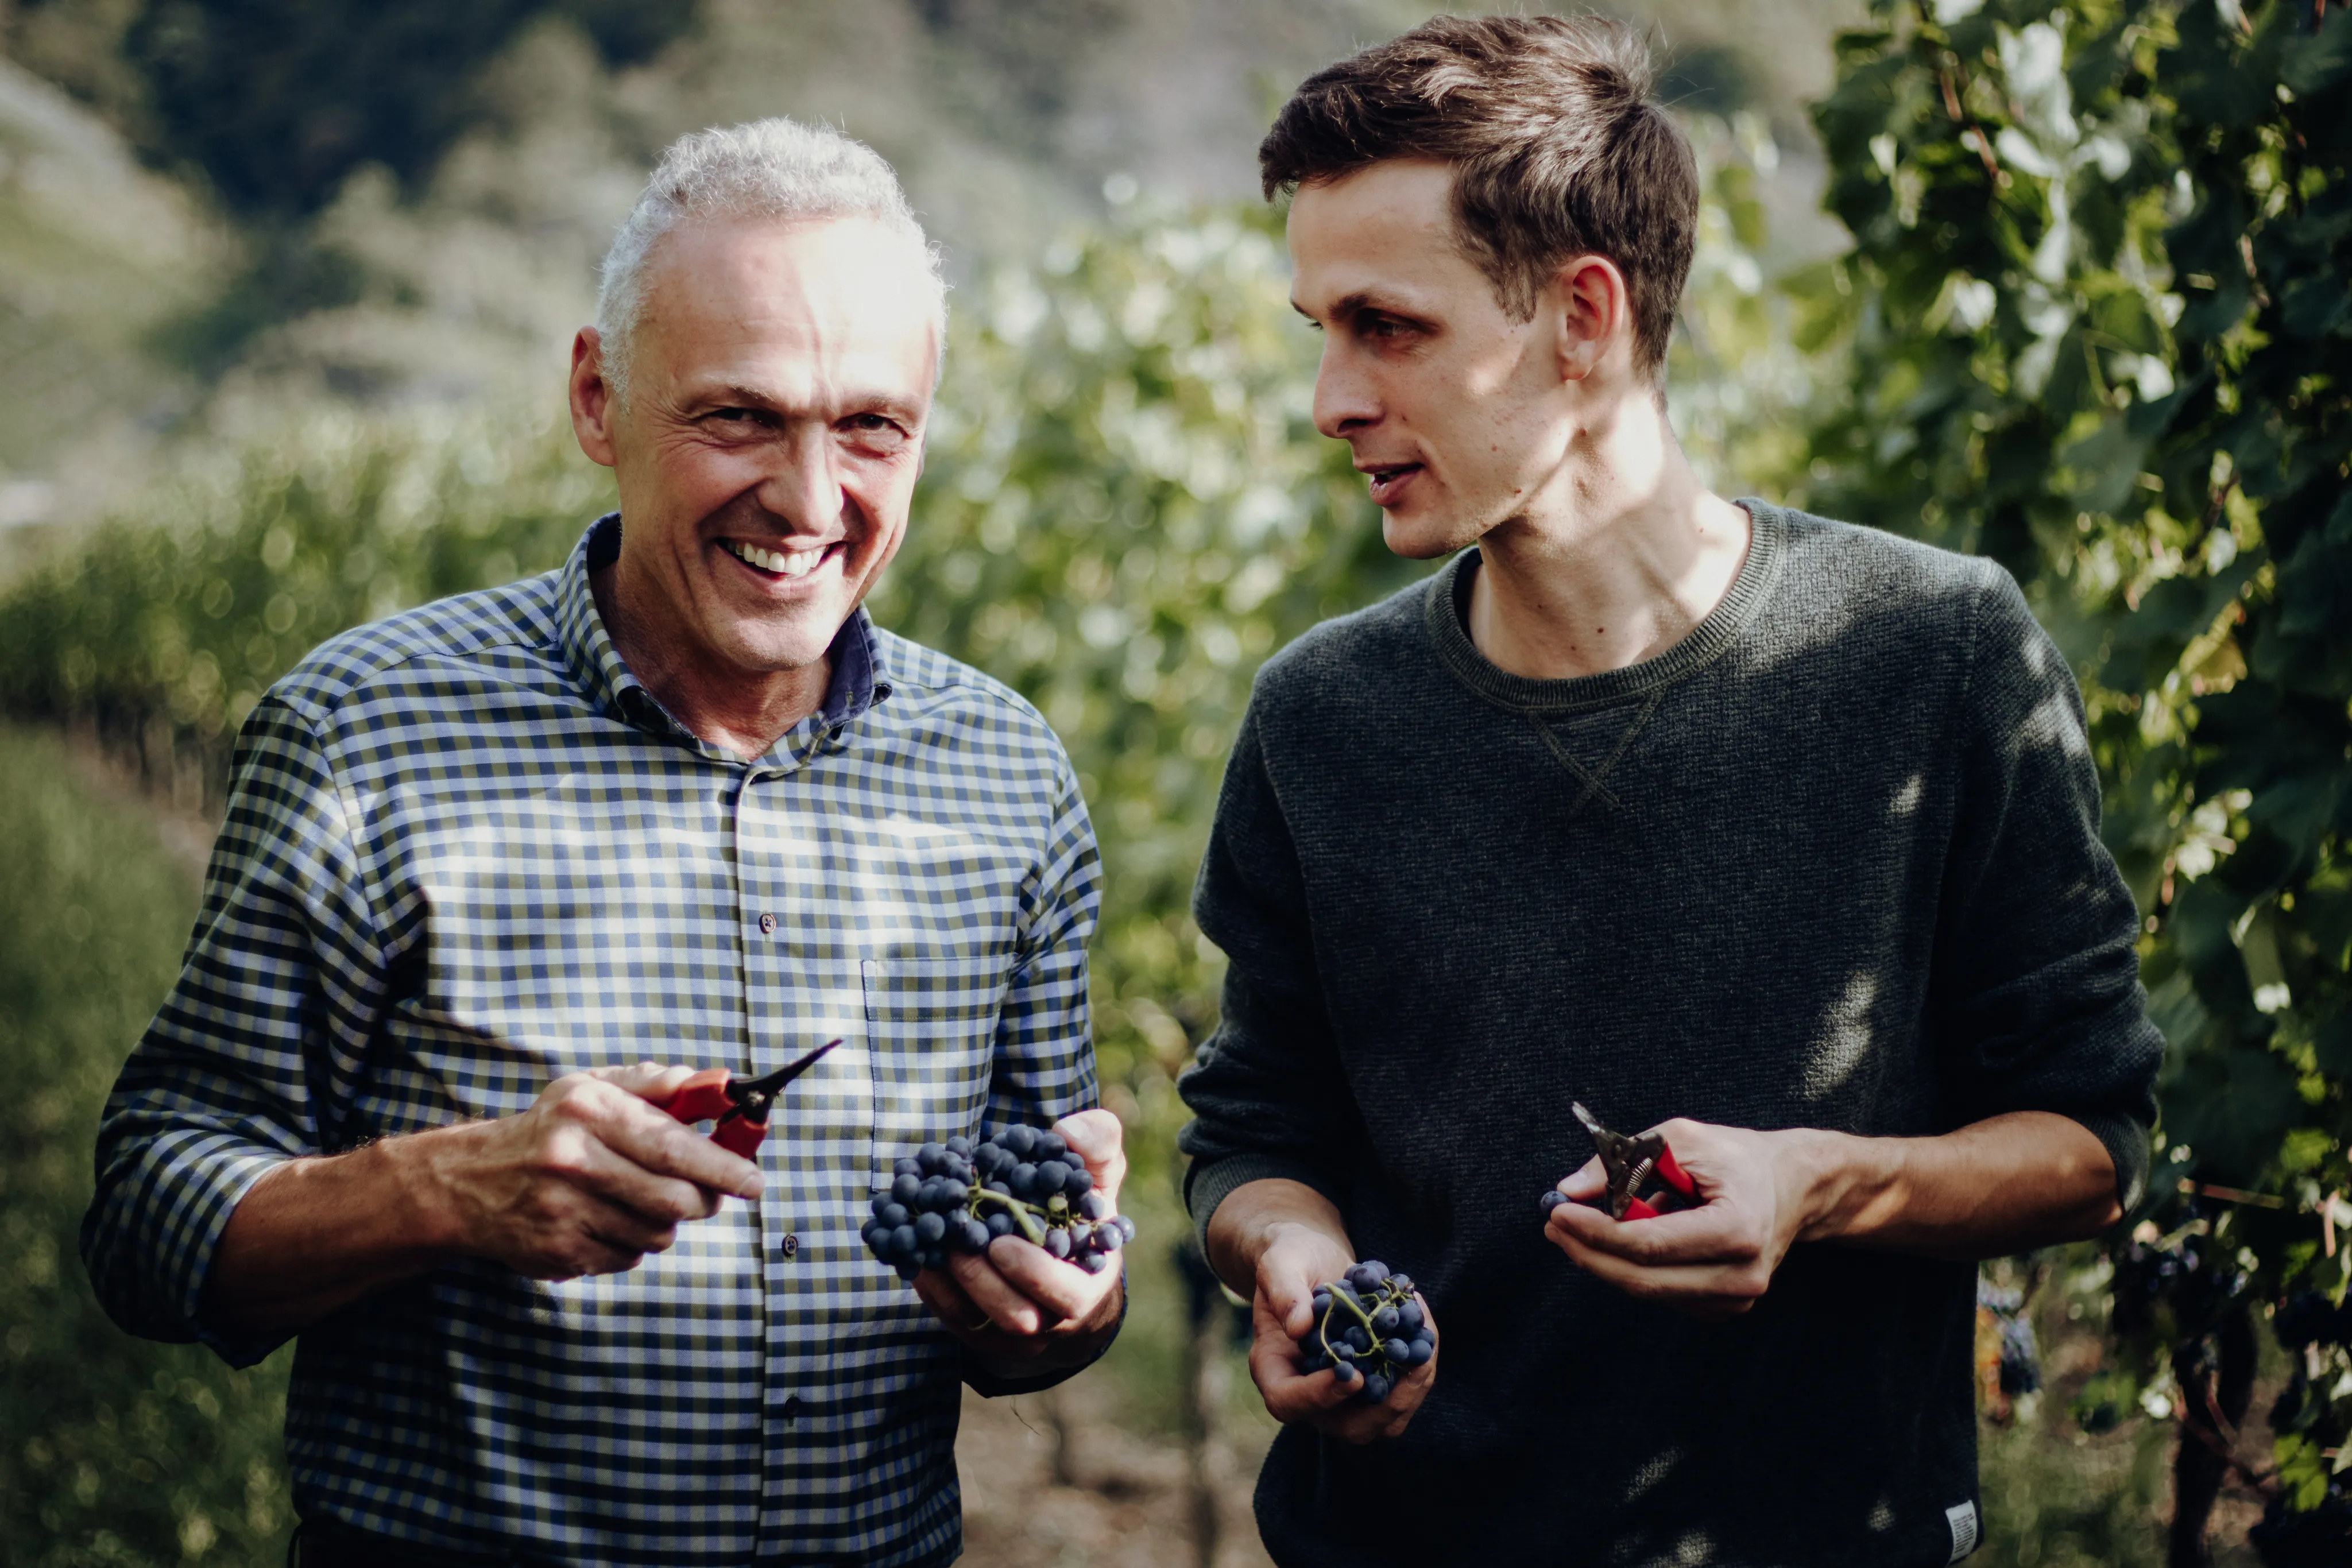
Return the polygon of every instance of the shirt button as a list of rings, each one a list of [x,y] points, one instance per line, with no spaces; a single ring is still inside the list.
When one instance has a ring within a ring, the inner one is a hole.
[[[786,1258],[795,1257],[799,1245],[796,1234],[789,1233],[782,1239],[782,1250]]]
[[[775,915],[771,913],[762,913],[758,919],[759,927],[763,935],[771,935],[774,932],[777,923]]]

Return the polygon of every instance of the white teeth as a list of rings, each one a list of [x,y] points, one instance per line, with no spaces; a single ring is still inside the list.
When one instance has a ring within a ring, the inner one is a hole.
[[[792,578],[803,577],[814,569],[825,554],[824,546],[807,550],[790,552],[771,551],[747,543],[730,542],[727,548],[740,559],[760,569]]]

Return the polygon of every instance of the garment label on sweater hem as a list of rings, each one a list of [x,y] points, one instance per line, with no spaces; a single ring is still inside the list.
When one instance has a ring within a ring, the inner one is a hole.
[[[1976,1504],[1971,1500],[1948,1508],[1946,1512],[1953,1543],[1948,1563],[1957,1563],[1973,1552],[1979,1543],[1979,1532]]]

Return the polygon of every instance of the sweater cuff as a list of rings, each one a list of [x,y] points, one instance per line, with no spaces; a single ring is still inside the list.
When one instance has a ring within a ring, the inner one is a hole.
[[[2125,1112],[2084,1113],[2063,1112],[2095,1135],[2108,1151],[2115,1169],[2117,1198],[2121,1211],[2128,1217],[2144,1197],[2151,1162],[2150,1130],[2137,1118]]]
[[[1207,1231],[1216,1208],[1232,1192],[1246,1183],[1265,1179],[1288,1179],[1311,1187],[1345,1211],[1341,1193],[1322,1173],[1303,1162],[1277,1155],[1251,1153],[1229,1155],[1208,1161],[1194,1161],[1186,1173],[1184,1186],[1185,1204],[1192,1218],[1203,1258],[1208,1256]]]

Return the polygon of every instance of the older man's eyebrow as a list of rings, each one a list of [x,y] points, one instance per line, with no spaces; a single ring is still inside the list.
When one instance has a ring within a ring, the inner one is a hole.
[[[903,393],[878,389],[850,388],[828,399],[839,410],[846,412],[881,412],[901,418],[918,418],[925,406],[921,400],[907,398]],[[745,383],[728,383],[713,389],[698,402],[708,407],[743,406],[787,413],[795,413],[795,400],[782,396],[773,390]]]

